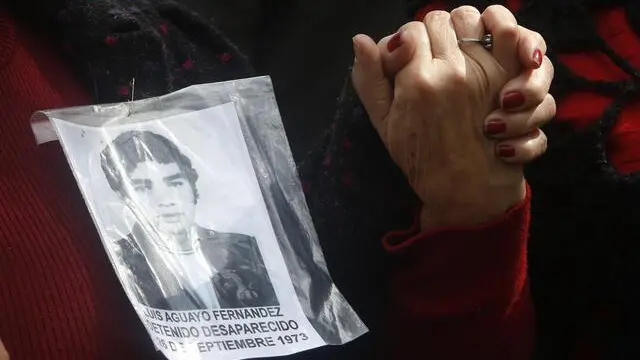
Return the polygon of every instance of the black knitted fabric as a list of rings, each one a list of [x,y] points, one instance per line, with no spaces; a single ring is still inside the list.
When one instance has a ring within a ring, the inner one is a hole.
[[[558,98],[577,90],[590,90],[610,97],[612,101],[598,120],[586,130],[575,131],[565,124],[553,122],[544,129],[549,138],[549,150],[543,158],[528,169],[527,176],[533,190],[533,221],[531,229],[530,255],[532,284],[539,324],[540,358],[566,359],[572,350],[566,348],[566,341],[577,329],[592,334],[608,359],[636,359],[640,354],[635,342],[639,299],[637,280],[640,276],[640,244],[637,240],[640,234],[640,174],[636,173],[624,175],[617,172],[607,159],[607,138],[619,117],[622,107],[639,98],[640,74],[612,50],[595,31],[593,12],[603,6],[619,5],[625,7],[628,21],[637,33],[640,28],[640,4],[636,1],[529,1],[523,8],[519,16],[521,23],[542,33],[552,49],[551,57],[556,67],[556,76],[552,92]],[[629,81],[589,81],[573,73],[557,59],[555,55],[581,51],[601,51],[632,77]]]
[[[214,24],[206,21],[174,1],[156,0],[52,0],[48,3],[38,0],[27,0],[10,4],[31,23],[39,22],[41,29],[46,28],[84,81],[97,103],[117,102],[130,99],[132,95],[137,99],[157,96],[198,83],[222,81],[255,75],[248,61],[229,40],[218,31]],[[130,86],[135,78],[135,90]]]

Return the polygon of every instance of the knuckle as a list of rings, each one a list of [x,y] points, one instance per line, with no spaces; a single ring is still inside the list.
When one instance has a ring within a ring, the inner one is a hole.
[[[547,119],[549,120],[556,116],[557,108],[557,104],[555,99],[551,94],[547,94],[546,101],[549,103],[547,104],[548,110]]]
[[[483,16],[487,16],[494,17],[499,14],[506,12],[510,12],[507,8],[501,5],[495,4],[487,7],[483,13]]]
[[[435,94],[449,94],[465,85],[464,74],[459,74],[456,72],[449,72],[444,76],[431,77],[429,76],[420,76],[414,79],[413,87],[416,91],[415,96],[417,96],[421,99],[430,98]]]
[[[396,87],[394,91],[397,98],[401,98],[409,100],[413,99],[417,99],[424,95],[437,90],[437,86],[432,76],[429,76],[428,72],[417,70],[413,70],[409,72],[399,74],[396,81],[403,83],[405,86]]]
[[[457,67],[452,66],[440,69],[437,73],[430,71],[420,70],[404,73],[399,75],[398,81],[402,82],[407,85],[402,88],[411,89],[402,95],[407,98],[428,96],[436,93],[443,94],[457,93],[464,89],[468,88],[468,82],[467,75],[463,67]]]
[[[484,12],[488,14],[493,13],[499,10],[504,7],[502,5],[494,4],[487,7],[486,8]]]
[[[528,119],[527,118],[526,125],[527,131],[531,131],[535,129],[543,126],[553,119],[555,115],[556,107],[554,99],[549,94],[543,102],[539,105]]]
[[[531,30],[532,34],[533,37],[535,41],[539,44],[546,44],[546,42],[544,38],[539,32]]]
[[[525,96],[526,102],[525,109],[538,109],[539,107],[544,105],[544,102],[548,93],[548,90],[543,81],[539,79],[531,79],[524,84],[523,84],[519,91]]]
[[[504,34],[504,35],[508,36],[512,38],[519,38],[520,34],[517,22],[515,20],[508,22],[506,22],[502,30]]]
[[[539,134],[535,148],[533,157],[536,158],[544,154],[548,148],[548,144],[547,137],[544,133],[543,131],[539,131]]]
[[[529,85],[529,94],[527,95],[531,104],[538,105],[543,104],[548,93],[546,86],[540,82],[534,82]]]
[[[420,30],[424,28],[424,23],[419,21],[411,21],[402,26],[399,30]]]
[[[545,124],[551,120],[555,116],[556,110],[556,106],[555,99],[549,94],[547,94],[542,102],[538,107],[535,112],[533,121],[532,121],[534,125],[539,126]]]
[[[451,15],[447,12],[442,10],[436,10],[428,13],[425,17],[425,22],[431,22],[435,20],[438,20],[451,17],[449,16]]]
[[[550,84],[549,79],[545,76],[533,76],[528,79],[524,85],[523,91],[527,99],[529,104],[533,106],[537,106],[543,103],[546,99],[546,97],[549,93],[549,88]]]
[[[480,13],[478,9],[472,6],[468,5],[463,5],[452,10],[450,14],[452,18],[454,18],[458,19],[466,17],[468,15],[480,15]]]
[[[457,87],[466,86],[466,72],[464,69],[457,67],[451,69],[447,77],[448,82],[450,86]]]
[[[548,72],[549,76],[549,77],[552,81],[555,75],[555,67],[550,59],[546,56],[544,56],[542,65],[547,72]]]
[[[389,40],[393,35],[389,35],[381,39],[377,42],[377,45],[382,54],[386,53],[382,50],[386,47],[386,45]]]
[[[555,100],[549,95],[537,110],[532,120],[532,126],[541,127],[545,125],[551,121],[555,116],[556,111],[556,107]]]
[[[499,37],[503,41],[508,41],[518,39],[520,34],[519,29],[517,23],[513,22],[502,22],[494,29],[493,33],[495,37]]]
[[[438,91],[438,86],[435,81],[431,78],[426,76],[420,76],[415,79],[413,84],[417,91],[417,94],[422,95],[431,94]]]

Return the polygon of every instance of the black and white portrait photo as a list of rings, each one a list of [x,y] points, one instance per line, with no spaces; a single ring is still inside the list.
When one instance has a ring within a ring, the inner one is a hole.
[[[150,131],[127,131],[122,133],[104,148],[100,156],[102,169],[110,187],[134,214],[137,221],[128,236],[116,242],[118,257],[130,280],[129,286],[142,304],[154,308],[178,310],[273,306],[278,304],[276,297],[255,238],[245,234],[221,232],[198,225],[195,221],[196,205],[199,199],[197,184],[198,172],[193,168],[191,160],[181,152],[177,146],[165,137]]]
[[[277,306],[299,306],[294,296],[278,296],[279,292],[294,294],[294,290],[269,217],[234,107],[230,104],[203,111],[149,121],[106,127],[90,127],[60,121],[57,128],[89,208],[122,284],[132,302],[150,308],[174,311]]]
[[[197,87],[164,102],[142,100],[135,113],[131,111],[135,104],[108,104],[58,110],[47,114],[52,130],[43,134],[58,138],[99,236],[86,238],[87,242],[100,242],[127,297],[155,345],[169,360],[198,359],[234,360],[291,354],[327,344],[337,344],[348,338],[365,333],[367,328],[358,320],[352,328],[344,326],[356,313],[342,310],[349,306],[326,273],[320,247],[314,240],[315,234],[292,158],[286,153],[286,137],[276,113],[245,107],[236,102],[210,103]],[[273,102],[268,92],[257,91],[264,98]]]

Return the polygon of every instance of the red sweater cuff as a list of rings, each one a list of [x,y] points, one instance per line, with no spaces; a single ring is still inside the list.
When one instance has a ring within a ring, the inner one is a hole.
[[[466,227],[436,229],[418,234],[420,222],[416,221],[411,229],[391,232],[383,240],[384,247],[399,258],[392,284],[395,294],[401,294],[397,299],[402,307],[418,316],[435,317],[443,317],[481,311],[507,311],[522,293],[526,280],[526,252],[529,224],[530,190],[527,186],[527,192],[524,199],[505,213],[502,217],[481,225]]]
[[[525,360],[531,357],[535,325],[533,309],[528,289],[526,270],[526,250],[529,221],[530,193],[528,187],[525,199],[507,212],[500,218],[483,225],[463,228],[443,228],[416,235],[419,224],[406,231],[390,233],[384,240],[385,247],[397,257],[390,284],[393,301],[388,311],[387,328],[392,330],[380,341],[384,345],[380,352],[384,359],[404,359],[421,357],[433,359],[461,360],[466,359]]]

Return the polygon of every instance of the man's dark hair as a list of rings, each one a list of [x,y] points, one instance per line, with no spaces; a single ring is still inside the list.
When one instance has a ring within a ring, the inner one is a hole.
[[[121,134],[102,150],[100,156],[102,169],[111,188],[123,198],[128,197],[124,186],[126,177],[134,170],[139,163],[147,161],[153,161],[163,164],[176,163],[184,176],[191,185],[194,195],[194,200],[198,201],[198,195],[196,184],[198,173],[192,166],[190,159],[183,154],[173,142],[162,136],[149,131],[128,131]]]

